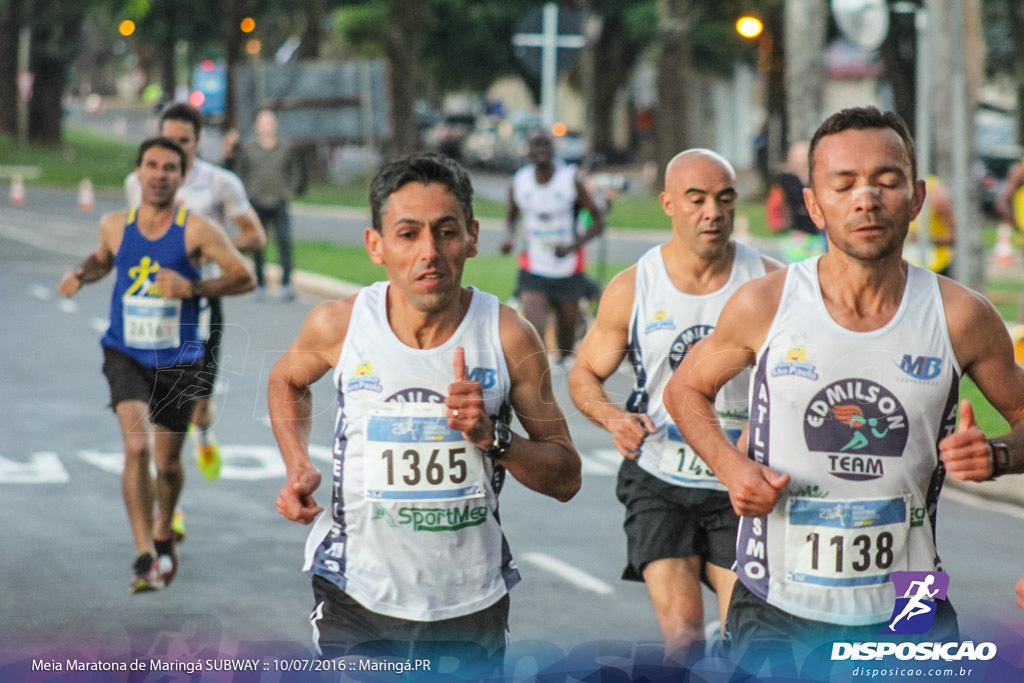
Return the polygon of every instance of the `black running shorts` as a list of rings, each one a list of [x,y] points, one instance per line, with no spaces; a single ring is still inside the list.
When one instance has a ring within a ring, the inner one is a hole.
[[[151,421],[175,432],[187,432],[195,399],[210,388],[200,362],[158,369],[145,366],[129,356],[111,348],[103,347],[104,357],[103,371],[110,387],[110,405],[116,411],[117,404],[126,400],[137,400],[148,404]]]
[[[661,559],[697,556],[716,566],[731,569],[736,557],[735,547],[739,519],[733,510],[727,492],[682,487],[669,484],[646,472],[633,460],[623,459],[618,475],[616,495],[626,508],[624,526],[627,538],[627,566],[622,575],[622,579],[643,581],[642,572],[649,562]]]
[[[576,302],[587,298],[592,291],[593,285],[582,272],[563,278],[552,278],[536,275],[524,270],[519,270],[517,280],[517,292],[540,292],[551,302]]]
[[[509,597],[508,593],[492,606],[465,616],[431,622],[419,622],[390,617],[368,610],[333,583],[320,576],[314,575],[312,585],[316,604],[310,618],[316,644],[325,659],[355,656],[413,661],[428,660],[435,675],[441,659],[453,657],[458,660],[458,667],[450,676],[450,680],[478,680],[501,675],[508,634]]]

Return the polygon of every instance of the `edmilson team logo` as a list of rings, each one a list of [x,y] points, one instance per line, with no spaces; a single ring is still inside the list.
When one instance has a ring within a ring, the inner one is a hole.
[[[675,370],[685,357],[691,347],[699,341],[710,334],[714,330],[713,326],[703,324],[699,324],[690,327],[682,331],[671,345],[669,356],[670,369]]]
[[[804,435],[808,450],[826,454],[828,470],[831,475],[845,480],[860,481],[881,478],[884,474],[884,457],[902,457],[908,436],[908,423],[906,411],[894,394],[884,387],[870,380],[851,378],[831,383],[816,394],[806,409],[804,423]]]
[[[886,634],[923,634],[931,628],[934,622],[938,605],[937,601],[946,599],[949,581],[949,575],[943,572],[929,571],[895,571],[890,576],[895,589],[896,598],[892,614],[887,626],[880,632]]]

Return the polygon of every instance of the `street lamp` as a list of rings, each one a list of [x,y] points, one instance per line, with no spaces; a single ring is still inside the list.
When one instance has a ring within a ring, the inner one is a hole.
[[[762,21],[756,17],[752,16],[743,16],[737,20],[735,27],[738,34],[747,39],[753,39],[758,37],[762,32],[764,27]]]

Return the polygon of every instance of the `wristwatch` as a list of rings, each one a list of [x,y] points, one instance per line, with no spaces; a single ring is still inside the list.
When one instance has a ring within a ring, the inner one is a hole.
[[[990,447],[991,455],[992,472],[991,479],[994,479],[1008,472],[1010,468],[1011,462],[1009,450],[1008,446],[1003,442],[995,440],[987,440]]]
[[[494,460],[496,460],[505,455],[511,446],[513,439],[513,433],[508,423],[496,417],[493,417],[493,442],[490,448],[482,451],[484,455]]]

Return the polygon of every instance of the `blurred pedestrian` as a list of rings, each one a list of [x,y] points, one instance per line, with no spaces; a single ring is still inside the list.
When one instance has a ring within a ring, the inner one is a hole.
[[[926,206],[927,216],[920,215],[909,225],[907,243],[904,254],[907,261],[927,268],[941,275],[950,277],[954,255],[955,237],[955,216],[948,192],[937,176],[930,174],[927,178],[927,201]],[[921,221],[926,222],[929,244],[923,259],[919,239]]]
[[[285,302],[296,298],[291,280],[293,263],[292,232],[289,211],[289,203],[295,195],[302,178],[300,165],[293,146],[279,138],[277,117],[271,109],[260,109],[254,124],[255,139],[241,143],[235,158],[235,169],[248,191],[248,197],[261,221],[276,241],[282,273],[280,298]],[[262,299],[265,295],[265,254],[263,248],[254,252],[255,269],[257,280],[257,296]]]
[[[793,262],[821,254],[825,251],[826,243],[824,234],[815,224],[810,216],[804,200],[804,188],[808,186],[808,141],[793,142],[788,151],[786,164],[776,176],[769,191],[766,209],[769,227],[784,236],[783,257],[787,262]]]

